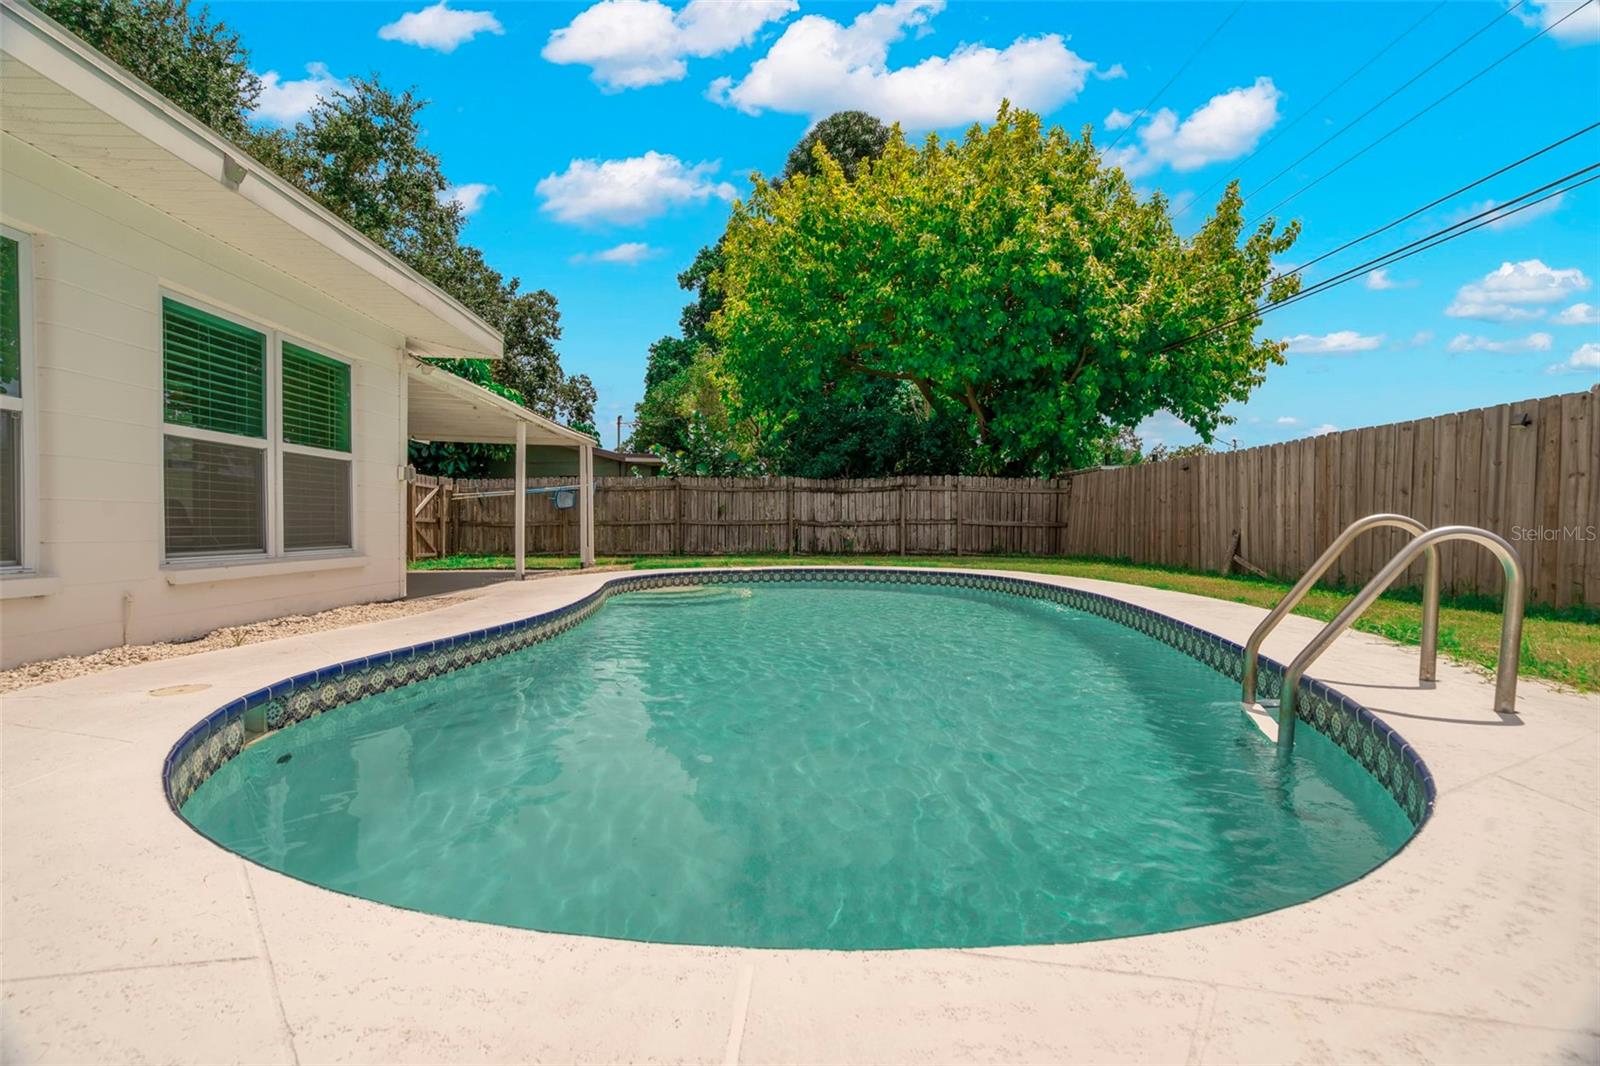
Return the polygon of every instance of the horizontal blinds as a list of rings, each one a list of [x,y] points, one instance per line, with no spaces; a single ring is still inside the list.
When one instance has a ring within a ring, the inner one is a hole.
[[[282,375],[283,439],[288,443],[346,452],[350,451],[350,366],[285,341],[283,345]]]
[[[18,242],[8,237],[0,236],[0,395],[16,397],[21,395],[21,319],[20,248]]]
[[[0,566],[18,566],[21,561],[21,458],[20,453],[21,413],[16,411],[0,411]]]
[[[166,423],[255,438],[265,438],[265,338],[262,333],[169,299],[163,299],[163,334],[165,419]]]
[[[351,517],[350,462],[286,451],[283,456],[283,525],[286,550],[346,548],[351,546]]]
[[[168,435],[164,439],[164,473],[167,551],[169,557],[233,554],[266,551],[265,494],[265,450],[258,448],[226,444]]]

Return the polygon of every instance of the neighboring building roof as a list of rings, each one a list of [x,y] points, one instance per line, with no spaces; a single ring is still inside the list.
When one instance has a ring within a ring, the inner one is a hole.
[[[43,14],[19,0],[0,0],[0,126],[5,132],[180,221],[271,266],[373,320],[405,334],[408,351],[435,357],[501,358],[504,340],[496,330],[370,239]]]
[[[595,457],[616,461],[627,465],[644,466],[662,466],[664,461],[660,456],[647,453],[634,453],[620,452],[597,447],[594,453]]]

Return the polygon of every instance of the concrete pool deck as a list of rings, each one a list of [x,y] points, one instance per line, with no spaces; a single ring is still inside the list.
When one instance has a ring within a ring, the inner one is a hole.
[[[308,668],[528,616],[579,599],[615,574],[579,573],[492,586],[471,600],[424,614],[119,669],[16,692],[0,699],[0,1052],[3,1062],[751,1062],[1600,1062],[1600,700],[1524,680],[1515,722],[1492,713],[1488,679],[1445,661],[1436,688],[1417,688],[1415,652],[1357,632],[1344,635],[1310,673],[1360,700],[1406,737],[1432,770],[1439,792],[1435,814],[1405,851],[1364,879],[1316,900],[1256,918],[1174,933],[1075,945],[961,950],[830,952],[679,947],[530,932],[425,915],[335,894],[258,867],[205,841],[169,810],[159,777],[165,754],[187,728],[224,702]],[[1117,596],[1242,642],[1264,613],[1258,608],[1156,589],[1029,573],[1028,578]],[[1266,644],[1265,653],[1285,660],[1320,624],[1291,616]]]

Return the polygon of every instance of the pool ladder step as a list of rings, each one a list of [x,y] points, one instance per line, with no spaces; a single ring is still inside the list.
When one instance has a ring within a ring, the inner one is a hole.
[[[1280,756],[1287,756],[1293,749],[1298,684],[1306,669],[1388,589],[1421,556],[1425,556],[1419,679],[1424,686],[1436,682],[1439,598],[1438,544],[1462,540],[1485,547],[1496,555],[1506,575],[1494,708],[1501,715],[1515,714],[1516,688],[1526,580],[1514,547],[1498,534],[1477,527],[1448,525],[1430,529],[1410,516],[1384,513],[1365,516],[1344,529],[1254,630],[1245,647],[1242,668],[1242,705],[1254,722],[1264,715],[1276,718],[1275,740]],[[1285,670],[1280,695],[1275,708],[1256,700],[1259,651],[1267,636],[1303,599],[1357,537],[1371,529],[1399,528],[1415,535],[1299,653]]]

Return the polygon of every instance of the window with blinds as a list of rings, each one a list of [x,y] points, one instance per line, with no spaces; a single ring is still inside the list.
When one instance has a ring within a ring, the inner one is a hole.
[[[264,450],[168,435],[164,442],[164,463],[167,555],[177,557],[239,554],[265,551],[265,455]]]
[[[0,569],[21,568],[24,564],[24,520],[23,431],[24,421],[22,380],[24,351],[23,320],[23,249],[20,240],[0,234]]]
[[[352,369],[348,363],[289,341],[273,330],[257,329],[175,299],[162,299],[164,365],[166,554],[172,560],[349,549],[353,547]]]
[[[174,559],[267,552],[266,334],[172,299],[163,299],[164,478],[167,557]]]
[[[163,332],[165,421],[171,425],[254,438],[265,437],[265,367],[266,339],[265,334],[170,299],[163,299]]]
[[[341,452],[350,451],[350,366],[285,341],[282,347],[283,440],[287,443]]]
[[[19,567],[22,563],[22,528],[21,413],[16,411],[0,410],[0,567]]]
[[[281,346],[283,540],[285,551],[325,550],[352,547],[351,498],[351,370],[348,364],[286,341]]]
[[[350,462],[287,451],[283,457],[284,541],[287,551],[352,547]]]

